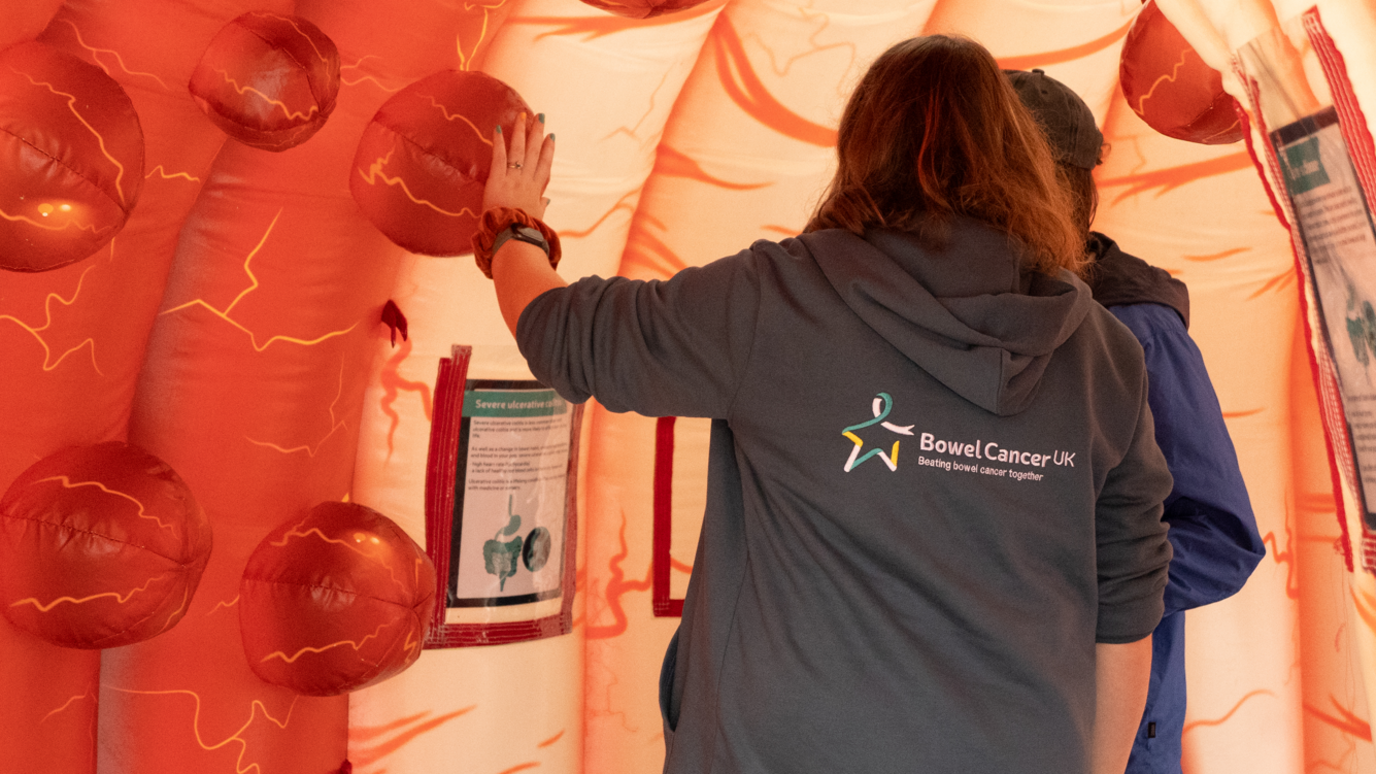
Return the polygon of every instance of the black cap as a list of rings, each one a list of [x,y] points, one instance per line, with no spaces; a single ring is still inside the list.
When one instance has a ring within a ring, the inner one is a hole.
[[[1104,137],[1097,126],[1092,112],[1082,99],[1065,85],[1048,76],[1040,68],[1029,71],[1004,70],[1018,96],[1042,127],[1055,154],[1061,162],[1084,169],[1093,169],[1098,162]]]

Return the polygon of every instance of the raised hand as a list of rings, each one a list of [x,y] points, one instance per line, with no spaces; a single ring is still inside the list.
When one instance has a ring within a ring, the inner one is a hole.
[[[492,162],[483,197],[483,208],[508,207],[521,209],[534,218],[542,219],[548,200],[543,196],[549,181],[554,154],[554,134],[546,135],[543,113],[533,118],[523,112],[518,118],[510,134],[509,143],[500,125],[494,130]]]

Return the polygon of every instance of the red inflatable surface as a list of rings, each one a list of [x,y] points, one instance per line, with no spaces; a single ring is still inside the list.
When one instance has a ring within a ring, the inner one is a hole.
[[[0,503],[0,608],[11,623],[54,644],[77,648],[111,648],[142,641],[170,629],[185,615],[211,552],[212,536],[208,519],[181,478],[167,464],[131,445],[114,442],[62,450],[29,467],[10,486]]]
[[[110,241],[123,227],[138,199],[143,180],[144,141],[137,113],[123,88],[97,67],[45,44],[30,42],[0,51],[0,196],[0,269],[15,271],[48,271],[86,258]]]
[[[425,551],[385,516],[357,504],[329,502],[314,507],[304,518],[289,520],[265,537],[249,559],[240,589],[240,625],[248,664],[262,680],[309,696],[339,695],[392,676],[417,660],[432,618],[435,601],[435,570]]]

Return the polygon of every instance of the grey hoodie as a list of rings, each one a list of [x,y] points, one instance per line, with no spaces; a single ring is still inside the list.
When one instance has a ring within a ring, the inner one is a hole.
[[[1159,619],[1170,551],[1159,515],[1172,481],[1154,441],[1140,348],[1131,333],[1098,305],[1080,280],[1020,272],[1018,244],[977,222],[957,219],[940,250],[903,233],[822,231],[777,243],[761,241],[739,254],[658,282],[589,278],[539,297],[521,315],[517,339],[535,375],[575,402],[594,396],[610,410],[714,418],[707,512],[680,629],[669,649],[661,682],[668,773],[1037,772],[1068,774],[1085,771],[1094,711],[1094,644],[1134,641],[1150,634]]]

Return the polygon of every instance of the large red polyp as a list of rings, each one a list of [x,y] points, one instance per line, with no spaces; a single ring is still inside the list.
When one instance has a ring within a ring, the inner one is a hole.
[[[335,107],[340,82],[340,59],[334,42],[309,21],[299,17],[253,12],[236,17],[215,35],[194,71],[188,89],[211,121],[236,140],[253,147],[271,151],[283,151],[305,142],[322,127]]]
[[[637,19],[644,19],[685,10],[701,5],[708,0],[581,0],[587,5],[625,17]]]
[[[80,261],[100,249],[122,229],[138,198],[144,178],[144,137],[132,103],[122,87],[98,67],[38,42],[27,42],[0,51],[0,269],[28,272],[46,271]]]
[[[264,538],[248,561],[240,587],[240,626],[248,664],[263,681],[307,695],[324,696],[338,695],[386,679],[408,668],[419,656],[434,613],[436,574],[425,551],[389,518],[356,503],[325,502],[311,509],[304,517],[287,521]]]
[[[0,607],[11,624],[55,644],[75,648],[108,648],[143,641],[172,628],[186,612],[209,557],[212,543],[210,523],[183,481],[167,464],[137,447],[116,441],[99,444],[66,448],[41,460],[20,474],[0,500]]]
[[[1220,73],[1207,65],[1153,2],[1148,2],[1134,22],[1126,38],[1120,61],[1120,83],[1128,104],[1153,129],[1169,137],[1204,144],[1228,144],[1242,139],[1242,131],[1233,98],[1224,90]]]
[[[442,70],[410,85],[385,102],[364,130],[349,179],[352,196],[368,219],[396,244],[413,253],[437,256],[469,254],[481,209],[483,188],[490,168],[494,127],[502,125],[508,137],[519,115],[530,111],[523,99],[502,81],[482,73]]]

